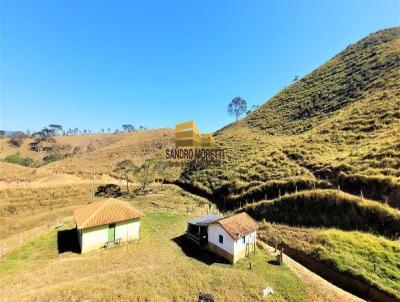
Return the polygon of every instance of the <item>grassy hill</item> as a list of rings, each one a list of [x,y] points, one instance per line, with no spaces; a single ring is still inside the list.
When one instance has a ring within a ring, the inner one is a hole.
[[[400,278],[398,258],[400,251],[400,241],[386,238],[358,231],[352,231],[348,232],[335,229],[321,229],[290,227],[286,225],[265,223],[259,230],[260,239],[273,245],[277,242],[303,252],[316,261],[327,265],[335,270],[359,280],[361,280],[372,287],[376,287],[396,298],[400,300]]]
[[[309,190],[281,197],[274,200],[262,201],[247,205],[239,211],[245,211],[259,220],[263,220],[297,226],[334,227],[345,230],[358,230],[381,235],[396,239],[400,239],[400,211],[389,206],[370,200],[363,199],[335,190]]]
[[[226,159],[223,168],[208,167],[184,171],[181,182],[214,196],[216,201],[227,208],[238,207],[243,200],[248,201],[273,198],[305,189],[336,187],[347,192],[385,202],[395,207],[400,207],[400,113],[400,28],[392,28],[375,33],[350,46],[314,71],[281,91],[255,111],[243,119],[218,131],[215,136],[218,147],[225,148]]]
[[[30,149],[30,145],[34,140],[31,138],[24,139],[20,147],[11,146],[6,138],[0,139],[0,158],[4,160],[8,156],[18,154],[23,158],[32,158],[39,167],[38,171],[60,173],[67,173],[87,177],[92,176],[93,166],[96,170],[97,174],[108,174],[112,173],[117,162],[127,159],[131,160],[137,164],[148,158],[161,154],[163,149],[173,144],[173,129],[157,129],[152,130],[106,134],[91,134],[75,136],[57,136],[53,137],[54,141],[44,143],[44,149],[37,152]],[[53,154],[61,154],[59,159],[45,163],[44,159],[48,156]]]
[[[284,226],[271,225],[260,232],[264,241],[275,237],[329,264],[339,271],[349,274],[398,297],[398,240],[399,228],[399,211],[390,207],[400,207],[400,28],[394,28],[375,33],[352,45],[308,75],[284,89],[247,117],[218,131],[215,136],[218,147],[225,149],[226,159],[221,167],[206,166],[181,171],[180,183],[212,197],[217,205],[225,209],[244,208],[256,218],[288,224]],[[286,267],[278,268],[267,262],[272,257],[261,253],[234,266],[217,263],[209,265],[187,252],[176,239],[182,235],[188,218],[206,213],[208,206],[200,199],[172,185],[153,185],[151,194],[125,198],[145,213],[142,243],[81,256],[71,253],[57,254],[57,230],[52,228],[61,220],[67,221],[63,228],[74,227],[68,218],[76,206],[90,202],[92,185],[90,177],[94,167],[97,173],[96,184],[122,182],[112,177],[116,162],[129,159],[139,165],[143,160],[163,154],[165,148],[173,147],[173,129],[158,129],[130,133],[57,136],[38,152],[30,150],[31,138],[24,139],[20,147],[13,147],[4,139],[0,139],[0,160],[12,155],[14,160],[27,159],[22,162],[32,166],[26,167],[0,162],[0,225],[0,240],[7,243],[9,251],[0,264],[1,296],[13,300],[86,300],[111,300],[117,297],[121,300],[190,300],[200,291],[212,292],[220,300],[260,300],[259,290],[269,285],[275,289],[274,301],[301,301],[307,299],[303,285]],[[343,230],[304,229],[303,227],[335,227]],[[375,272],[370,271],[374,260],[380,268]],[[254,264],[253,270],[247,269],[250,261]],[[46,160],[50,156],[57,160]]]

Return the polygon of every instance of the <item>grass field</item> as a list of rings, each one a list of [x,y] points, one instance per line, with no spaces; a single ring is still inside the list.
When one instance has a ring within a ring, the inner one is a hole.
[[[344,231],[336,229],[318,229],[291,227],[284,225],[267,223],[260,229],[260,238],[268,243],[282,242],[309,255],[317,261],[324,263],[338,271],[363,281],[395,296],[400,300],[400,264],[399,260],[400,250],[400,240],[390,240],[383,237],[361,232],[353,231]]]
[[[259,251],[256,255],[233,266],[222,262],[220,258],[205,256],[192,249],[182,237],[185,229],[187,219],[204,211],[197,200],[191,202],[195,212],[187,213],[176,208],[167,212],[152,204],[158,202],[162,204],[163,196],[149,196],[131,199],[132,204],[144,211],[146,216],[142,219],[141,236],[140,242],[105,250],[101,250],[84,255],[69,253],[57,254],[57,230],[53,229],[47,233],[26,243],[21,247],[16,249],[0,262],[0,280],[2,291],[1,296],[9,301],[33,300],[48,301],[82,300],[169,301],[193,301],[199,292],[211,292],[218,301],[261,301],[260,290],[270,285],[276,292],[268,301],[307,301],[307,295],[303,284],[287,268],[267,263],[273,258]],[[168,201],[173,195],[177,201],[183,198],[179,191],[167,191]],[[62,227],[67,229],[73,227],[73,222],[69,221]],[[252,270],[249,269],[249,262],[252,262]],[[185,196],[186,201],[191,199]]]

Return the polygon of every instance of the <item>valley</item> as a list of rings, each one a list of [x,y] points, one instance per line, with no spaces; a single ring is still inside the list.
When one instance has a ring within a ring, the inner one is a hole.
[[[321,280],[312,283],[308,278],[311,274],[297,267],[295,261],[279,266],[274,263],[275,256],[264,244],[290,250],[319,265],[377,291],[389,301],[400,301],[400,27],[376,32],[351,45],[309,74],[295,81],[242,119],[214,132],[215,148],[224,152],[223,165],[189,165],[184,168],[168,165],[168,150],[174,149],[174,130],[169,128],[76,135],[56,135],[39,142],[36,137],[23,137],[19,146],[12,145],[9,138],[0,138],[0,246],[2,250],[0,264],[0,298],[9,301],[77,301],[84,300],[191,301],[201,292],[209,292],[219,301],[262,301],[261,290],[271,286],[275,291],[266,301],[348,301],[360,301],[357,297],[343,292],[332,285],[332,292],[326,292]],[[126,201],[144,213],[140,240],[134,243],[81,255],[73,249],[60,250],[60,235],[74,230],[73,209],[103,197],[93,196],[98,186],[114,183],[122,189],[120,196],[112,196]],[[245,212],[258,221],[259,227],[257,253],[231,266],[212,255],[190,248],[183,237],[188,219],[207,214],[230,214]],[[117,169],[118,164],[128,159],[134,167],[124,174]],[[139,167],[155,170],[146,175]],[[335,284],[350,291],[345,284]]]

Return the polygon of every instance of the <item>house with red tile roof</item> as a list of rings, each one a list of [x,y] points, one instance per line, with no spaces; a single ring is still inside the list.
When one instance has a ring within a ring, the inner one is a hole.
[[[74,215],[81,251],[83,253],[104,247],[110,246],[133,240],[139,239],[140,223],[140,219],[143,215],[142,213],[127,202],[116,199],[104,199],[79,207],[74,211]]]
[[[239,213],[228,217],[214,216],[210,215],[196,218],[188,221],[188,224],[186,233],[187,237],[203,248],[221,256],[228,260],[229,262],[234,263],[250,254],[255,252],[256,242],[256,230],[259,228],[257,222],[246,213]]]

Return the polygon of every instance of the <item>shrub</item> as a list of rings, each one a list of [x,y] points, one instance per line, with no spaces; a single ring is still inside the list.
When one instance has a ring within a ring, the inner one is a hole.
[[[26,157],[21,157],[20,153],[17,153],[9,155],[8,156],[4,158],[4,161],[8,163],[16,164],[28,167],[37,167],[38,165],[32,158]]]
[[[62,160],[63,159],[67,157],[67,155],[59,152],[55,152],[49,155],[44,157],[43,160],[45,163],[46,164],[56,161]]]
[[[21,137],[12,137],[8,142],[11,146],[19,148],[22,144],[23,142],[23,138]]]
[[[95,194],[96,196],[109,197],[118,197],[122,195],[121,191],[121,187],[115,184],[105,184],[107,185],[102,185],[98,187],[96,192]]]
[[[4,207],[4,211],[7,212],[7,213],[12,215],[17,213],[17,209],[15,205],[9,204],[11,205],[7,205]]]

